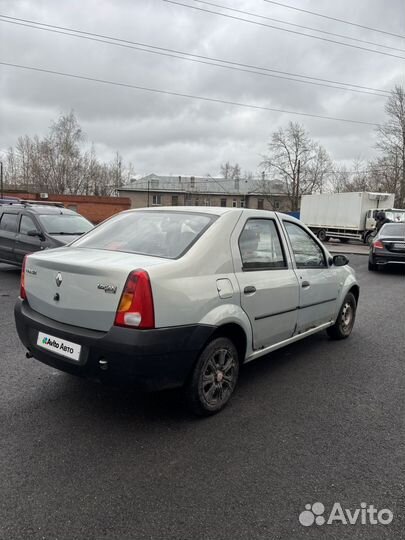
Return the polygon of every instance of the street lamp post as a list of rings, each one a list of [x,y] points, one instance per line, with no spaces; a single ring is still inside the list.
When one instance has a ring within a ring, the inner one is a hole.
[[[2,200],[3,196],[3,163],[4,162],[0,161],[0,197]]]

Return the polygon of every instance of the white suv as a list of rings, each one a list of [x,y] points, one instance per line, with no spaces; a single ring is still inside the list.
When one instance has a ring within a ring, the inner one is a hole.
[[[354,324],[359,288],[354,273],[343,255],[332,256],[311,232],[299,221],[285,214],[248,209],[177,207],[170,208],[130,210],[114,216],[68,246],[29,255],[25,260],[22,276],[21,293],[15,308],[16,323],[19,335],[31,356],[47,364],[73,374],[133,382],[146,389],[183,387],[189,405],[197,414],[212,414],[223,408],[236,388],[240,365],[324,329],[334,338],[348,338]]]

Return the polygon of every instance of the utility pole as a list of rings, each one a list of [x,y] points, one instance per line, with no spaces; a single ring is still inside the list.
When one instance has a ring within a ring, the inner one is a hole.
[[[3,191],[3,163],[4,162],[0,161],[0,198],[2,199],[4,194]]]
[[[296,187],[295,202],[295,206],[294,210],[298,210],[299,198],[300,178],[300,160],[298,160],[296,176]]]

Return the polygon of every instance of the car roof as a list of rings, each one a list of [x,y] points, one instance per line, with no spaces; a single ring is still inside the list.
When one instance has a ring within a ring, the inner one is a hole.
[[[0,205],[0,212],[15,213],[19,213],[23,211],[37,215],[56,215],[65,214],[76,215],[77,212],[63,207],[47,205],[35,204],[10,204],[6,203]]]
[[[128,213],[138,212],[140,211],[157,212],[161,211],[168,212],[177,212],[191,213],[202,214],[202,213],[214,215],[221,215],[231,211],[240,213],[245,208],[218,207],[192,206],[155,206],[151,207],[132,209],[125,211]]]
[[[123,213],[146,212],[162,212],[160,211],[178,213],[182,212],[187,213],[202,214],[206,214],[218,216],[231,213],[236,214],[240,214],[244,213],[250,216],[256,215],[262,217],[265,215],[271,217],[277,214],[290,219],[293,221],[300,221],[286,214],[274,211],[254,209],[244,207],[240,208],[228,207],[219,207],[211,206],[207,207],[203,206],[154,206],[144,208],[130,209],[123,212]]]

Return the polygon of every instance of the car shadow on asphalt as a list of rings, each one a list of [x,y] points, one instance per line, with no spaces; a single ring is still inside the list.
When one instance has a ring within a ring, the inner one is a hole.
[[[199,419],[189,413],[185,405],[181,390],[168,390],[157,392],[145,393],[128,386],[114,386],[79,378],[58,372],[57,383],[58,388],[52,390],[53,395],[51,401],[58,401],[58,415],[66,406],[66,414],[72,414],[72,405],[94,418],[95,421],[117,422],[135,426],[146,422],[162,424],[190,423]],[[303,352],[310,350],[313,358],[317,358],[328,339],[325,333],[321,333],[310,336],[303,341],[295,343],[267,355],[243,366],[240,375],[237,392],[238,404],[233,403],[233,398],[228,406],[220,415],[227,414],[243,405],[243,396],[249,397],[252,393],[257,392],[259,384],[262,391],[267,391],[268,386],[274,383],[274,379],[278,372],[291,369],[291,364],[309,360]]]

